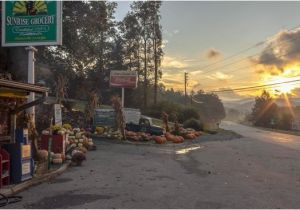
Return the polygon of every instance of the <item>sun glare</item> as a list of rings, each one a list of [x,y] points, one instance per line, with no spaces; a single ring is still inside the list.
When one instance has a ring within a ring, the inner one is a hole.
[[[294,83],[284,83],[292,80],[289,78],[284,77],[280,76],[276,76],[274,77],[273,77],[266,82],[267,85],[277,83],[282,83],[284,84],[280,84],[272,86],[271,90],[276,94],[292,94],[292,90],[296,88],[296,84]]]

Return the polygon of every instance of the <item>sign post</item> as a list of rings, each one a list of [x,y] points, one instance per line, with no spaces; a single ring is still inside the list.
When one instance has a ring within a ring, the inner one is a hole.
[[[122,88],[122,108],[124,108],[124,102],[125,92],[124,94],[125,91],[123,86]]]
[[[24,48],[28,51],[28,83],[33,84],[35,84],[35,70],[34,66],[35,62],[35,52],[38,50],[32,46]],[[34,106],[30,108],[29,107],[28,112],[31,116],[32,114],[32,119],[34,124],[35,122],[35,108]],[[28,103],[31,102],[35,100],[35,93],[31,92],[28,99]]]

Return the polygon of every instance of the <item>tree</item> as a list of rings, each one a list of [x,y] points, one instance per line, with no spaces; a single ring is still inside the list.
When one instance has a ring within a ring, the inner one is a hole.
[[[256,126],[269,127],[274,126],[276,122],[278,117],[278,112],[277,114],[278,109],[277,105],[276,105],[274,100],[267,91],[264,90],[261,95],[261,96],[255,98],[255,102],[251,115],[251,120]]]
[[[149,65],[151,50],[152,50],[150,36],[151,38],[151,8],[150,6],[151,2],[149,1],[141,2],[143,1],[137,1],[133,3],[131,7],[138,20],[141,27],[141,33],[140,33],[142,45],[142,55],[143,53],[142,60],[144,65],[143,70],[143,103],[144,107],[148,107],[148,99],[149,71]]]
[[[161,77],[161,72],[159,72],[158,68],[161,64],[161,59],[163,55],[162,46],[162,33],[161,29],[160,20],[159,10],[161,6],[161,1],[152,1],[150,2],[151,14],[151,19],[152,31],[151,35],[153,51],[154,67],[154,104],[158,103],[157,102],[157,101],[158,81],[160,75]]]
[[[116,3],[103,1],[78,1],[74,2],[64,2],[63,7],[63,45],[52,47],[40,47],[38,55],[38,64],[45,63],[52,69],[53,75],[49,77],[41,75],[41,78],[46,80],[48,86],[53,87],[54,78],[60,73],[65,75],[69,80],[69,92],[68,94],[71,98],[88,99],[88,92],[95,91],[100,95],[101,91],[108,89],[108,84],[109,68],[113,68],[122,65],[122,41],[118,36],[115,28],[116,24],[114,20],[114,12],[116,7]],[[115,49],[121,49],[119,52]]]

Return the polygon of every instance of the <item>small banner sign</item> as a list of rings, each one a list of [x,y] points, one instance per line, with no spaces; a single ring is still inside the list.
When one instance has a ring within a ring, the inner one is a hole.
[[[130,88],[136,88],[137,86],[137,72],[133,71],[111,71],[110,74],[110,86],[113,87]]]
[[[62,113],[61,104],[54,104],[54,120],[55,124],[60,125],[62,125]]]

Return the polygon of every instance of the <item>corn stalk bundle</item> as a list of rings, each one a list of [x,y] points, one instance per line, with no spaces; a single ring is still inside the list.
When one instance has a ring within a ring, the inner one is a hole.
[[[179,132],[179,127],[178,118],[176,114],[174,113],[173,112],[174,126],[174,130],[177,135]]]
[[[119,129],[124,140],[126,140],[125,129],[125,120],[123,110],[119,96],[113,96],[111,99],[113,109],[114,108],[116,115],[116,122],[118,129]]]
[[[57,77],[57,81],[55,81],[56,100],[57,103],[60,104],[61,104],[63,99],[64,101],[67,96],[68,82],[67,78],[64,75],[60,74]]]
[[[99,107],[100,105],[100,98],[97,93],[96,91],[92,91],[89,95],[89,99],[88,104],[86,108],[86,113],[87,119],[88,121],[92,119],[95,113],[95,109]]]
[[[166,130],[166,132],[170,132],[170,129],[168,123],[168,114],[166,112],[162,112],[161,117]]]

